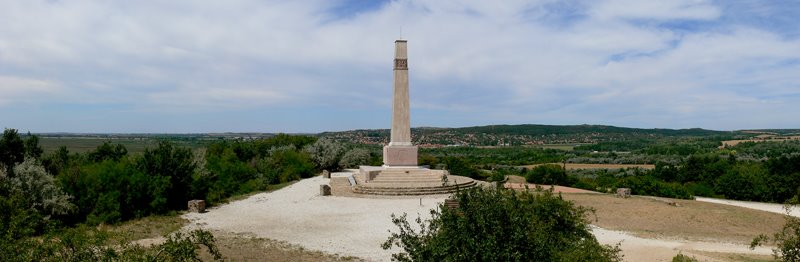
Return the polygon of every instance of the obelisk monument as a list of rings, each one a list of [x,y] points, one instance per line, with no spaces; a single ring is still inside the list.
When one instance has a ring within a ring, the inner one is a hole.
[[[392,124],[390,143],[383,148],[383,158],[384,166],[389,167],[417,167],[418,148],[411,143],[410,120],[409,83],[407,55],[407,40],[395,40],[394,76],[393,89]]]

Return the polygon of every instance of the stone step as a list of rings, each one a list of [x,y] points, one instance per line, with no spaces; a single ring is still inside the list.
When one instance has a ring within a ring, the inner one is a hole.
[[[443,181],[441,179],[431,178],[383,178],[377,179],[377,178],[367,182],[382,181],[390,182],[393,181],[398,181],[400,182],[405,181],[409,181],[411,182],[416,181],[435,182],[439,182]]]
[[[458,189],[464,189],[472,187],[476,185],[476,181],[470,181],[472,182],[457,185],[453,185],[432,187],[393,187],[365,186],[355,187],[354,192],[358,193],[388,195],[412,195],[435,194],[451,193]]]
[[[424,195],[443,194],[447,194],[455,192],[458,190],[463,190],[474,186],[476,185],[465,186],[456,188],[440,188],[433,190],[362,190],[354,190],[355,193],[367,194],[380,195],[393,195],[397,196],[404,195]]]

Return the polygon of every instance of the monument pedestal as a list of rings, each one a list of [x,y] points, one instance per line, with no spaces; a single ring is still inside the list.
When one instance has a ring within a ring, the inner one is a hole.
[[[383,162],[385,166],[392,167],[412,166],[416,167],[418,164],[418,150],[417,146],[410,146],[391,145],[383,147]]]

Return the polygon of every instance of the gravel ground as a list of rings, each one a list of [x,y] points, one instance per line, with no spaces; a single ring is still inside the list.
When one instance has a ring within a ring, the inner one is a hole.
[[[711,198],[701,197],[695,197],[695,201],[700,201],[721,204],[736,206],[758,210],[782,214],[786,214],[786,210],[784,209],[784,205],[780,204],[768,203],[757,202],[741,201],[722,199]],[[791,211],[791,215],[796,217],[800,217],[800,209],[794,207]]]
[[[651,239],[634,236],[625,232],[603,229],[592,225],[593,233],[601,244],[606,244],[613,245],[620,243],[620,247],[624,256],[625,261],[670,261],[679,252],[696,258],[701,261],[724,261],[712,257],[708,257],[697,251],[702,251],[720,253],[732,253],[758,255],[772,255],[771,249],[766,247],[758,247],[751,251],[747,245],[715,242],[689,241],[673,239]]]
[[[389,261],[391,254],[400,250],[383,250],[379,245],[389,237],[389,230],[395,231],[396,227],[390,222],[390,215],[407,213],[412,220],[421,215],[424,219],[429,217],[429,211],[445,199],[443,195],[397,199],[383,198],[358,198],[329,196],[323,197],[319,196],[319,185],[329,183],[330,180],[319,176],[301,181],[278,191],[254,195],[246,199],[211,209],[204,213],[189,213],[183,216],[191,222],[190,226],[235,233],[255,234],[257,236],[286,242],[306,248],[344,256],[354,256],[373,261]],[[620,243],[627,261],[669,261],[678,251],[695,255],[691,251],[700,251],[755,254],[772,254],[768,248],[759,248],[749,251],[746,246],[724,243],[640,238],[623,232],[593,227],[594,233],[602,244],[612,244]],[[698,259],[712,261],[716,260],[697,254]]]
[[[329,180],[318,176],[301,181],[279,191],[254,195],[246,199],[211,209],[204,214],[190,213],[183,216],[195,225],[205,228],[236,233],[252,233],[258,236],[283,241],[302,246],[309,249],[347,256],[354,256],[375,261],[388,261],[392,253],[400,252],[396,250],[383,250],[380,246],[389,236],[389,229],[397,231],[390,218],[391,214],[407,213],[410,218],[416,218],[419,214],[426,218],[430,216],[428,212],[446,198],[442,195],[429,197],[396,199],[354,198],[330,196],[319,196],[319,185],[328,184]]]

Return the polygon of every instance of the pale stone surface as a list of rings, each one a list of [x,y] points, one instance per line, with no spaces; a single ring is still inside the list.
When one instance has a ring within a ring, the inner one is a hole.
[[[331,195],[331,187],[329,185],[325,184],[321,185],[320,186],[320,195],[323,196],[327,196]]]
[[[395,45],[394,74],[393,91],[392,124],[390,142],[388,146],[384,148],[384,165],[389,166],[399,165],[400,166],[417,166],[417,148],[413,146],[411,142],[410,121],[410,106],[408,72],[407,49],[407,40],[396,40]],[[413,160],[409,159],[413,157]]]
[[[409,88],[407,60],[407,41],[398,39],[395,43],[395,62],[394,71],[393,94],[393,115],[392,124],[390,145],[411,145],[410,125]]]
[[[383,148],[383,152],[384,164],[388,166],[418,166],[418,151],[416,146],[396,146],[390,145]]]
[[[618,188],[616,194],[617,197],[627,198],[631,196],[631,189],[629,188]]]
[[[323,170],[322,173],[323,178],[330,178],[331,176],[330,177],[330,172],[327,170]]]
[[[188,211],[190,212],[201,213],[205,212],[206,205],[204,200],[190,200],[192,201],[188,201]]]

